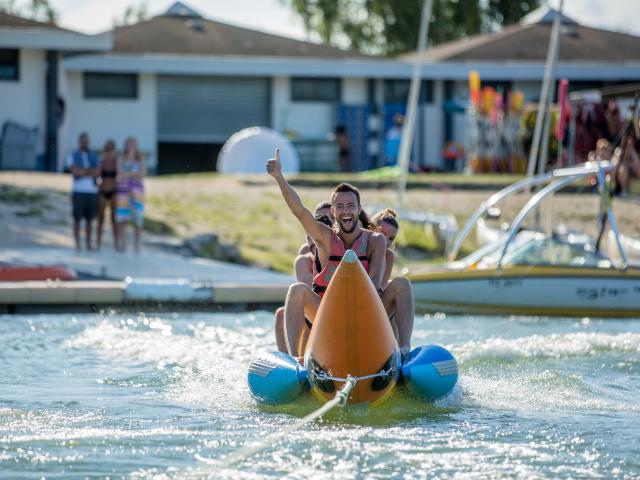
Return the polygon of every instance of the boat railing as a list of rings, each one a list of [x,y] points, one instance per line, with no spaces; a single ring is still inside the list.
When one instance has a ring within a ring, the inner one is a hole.
[[[611,206],[610,195],[606,187],[606,173],[613,168],[610,162],[598,161],[596,162],[589,162],[580,166],[562,169],[561,175],[553,175],[556,179],[547,185],[533,196],[520,211],[510,226],[508,236],[502,247],[502,251],[497,264],[498,269],[502,268],[502,263],[511,243],[520,229],[524,221],[532,211],[535,211],[543,199],[567,186],[578,179],[584,178],[596,174],[598,181],[598,191],[600,195],[600,209],[599,216],[600,230],[604,229],[604,224],[608,221],[611,229],[614,233],[616,241],[622,260],[621,269],[625,270],[628,266],[627,256],[621,241],[616,218]]]
[[[498,265],[501,266],[501,262],[511,243],[530,212],[535,210],[542,200],[551,194],[560,190],[567,185],[579,179],[597,175],[601,202],[599,220],[602,228],[607,220],[615,235],[616,241],[622,260],[622,268],[626,268],[628,264],[620,236],[615,216],[611,208],[609,193],[606,188],[605,174],[613,168],[610,162],[597,160],[566,168],[558,169],[533,177],[529,177],[508,186],[488,198],[470,217],[453,241],[452,246],[448,253],[448,260],[454,262],[465,239],[476,225],[479,219],[486,215],[488,210],[510,195],[524,191],[533,187],[550,183],[532,197],[522,209],[510,226],[506,240],[503,245],[502,252]]]

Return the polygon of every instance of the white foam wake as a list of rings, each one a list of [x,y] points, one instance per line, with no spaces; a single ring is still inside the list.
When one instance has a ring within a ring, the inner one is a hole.
[[[468,342],[458,346],[450,346],[459,362],[488,358],[514,359],[519,358],[559,358],[588,356],[608,351],[640,353],[640,333],[627,333],[615,334],[592,332],[579,332],[577,333],[541,335],[535,335],[513,339],[493,337],[485,340]]]

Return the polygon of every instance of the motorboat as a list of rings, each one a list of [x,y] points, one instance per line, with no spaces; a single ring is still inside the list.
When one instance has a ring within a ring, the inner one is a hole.
[[[640,317],[640,269],[630,265],[611,205],[611,199],[607,184],[607,174],[613,168],[609,162],[596,161],[569,168],[557,169],[541,175],[524,179],[494,194],[474,212],[454,240],[446,265],[441,268],[408,271],[405,276],[412,282],[416,306],[427,311],[484,314],[545,315],[596,317]],[[618,254],[618,260],[614,261],[601,250],[599,240],[595,241],[583,234],[569,232],[548,234],[540,230],[523,228],[525,220],[537,211],[542,201],[572,183],[596,176],[600,201],[600,209],[598,215],[599,239],[608,227]],[[457,260],[461,246],[478,221],[486,216],[487,210],[509,195],[527,190],[533,187],[540,187],[520,211],[503,235],[464,258]]]

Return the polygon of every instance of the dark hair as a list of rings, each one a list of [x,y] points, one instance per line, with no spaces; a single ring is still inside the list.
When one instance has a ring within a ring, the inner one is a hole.
[[[317,221],[331,227],[333,226],[333,223],[331,219],[328,215],[315,215],[315,217],[316,221]]]
[[[376,214],[372,217],[371,222],[375,226],[379,226],[381,222],[385,222],[399,230],[399,225],[397,219],[397,215],[396,211],[390,208],[387,208],[382,210]]]
[[[349,192],[353,193],[356,197],[357,201],[357,205],[360,206],[360,193],[358,189],[352,185],[348,183],[342,183],[337,185],[334,190],[331,198],[332,198],[332,204],[336,193]]]
[[[316,205],[314,209],[314,213],[320,210],[325,209],[330,209],[331,207],[331,202],[327,201],[322,201]]]
[[[362,227],[362,228],[371,230],[372,223],[364,209],[361,209],[360,212],[359,217],[358,217],[361,223]]]

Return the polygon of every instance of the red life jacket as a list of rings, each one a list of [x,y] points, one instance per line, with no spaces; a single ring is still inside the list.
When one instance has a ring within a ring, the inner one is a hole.
[[[347,250],[342,239],[338,236],[336,232],[332,231],[331,247],[329,257],[327,263],[320,272],[317,271],[320,261],[313,261],[313,273],[314,273],[312,290],[322,297],[331,279]],[[360,234],[349,248],[355,252],[366,271],[369,272],[369,258],[367,254],[368,241],[371,231],[363,229]],[[316,260],[319,257],[316,251]]]

